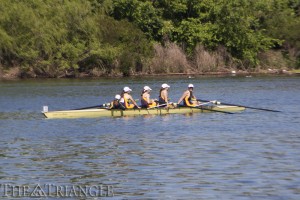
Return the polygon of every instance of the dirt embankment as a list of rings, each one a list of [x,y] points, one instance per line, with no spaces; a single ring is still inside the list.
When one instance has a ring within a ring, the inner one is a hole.
[[[10,70],[2,70],[4,69],[0,68],[0,79],[4,79],[7,80],[12,79],[16,79],[21,78],[21,71],[19,67],[14,67],[12,68],[8,69]]]

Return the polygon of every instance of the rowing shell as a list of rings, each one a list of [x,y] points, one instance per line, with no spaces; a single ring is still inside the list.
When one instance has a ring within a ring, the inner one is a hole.
[[[177,114],[187,114],[191,113],[212,112],[216,111],[233,112],[240,112],[246,109],[243,107],[233,106],[217,105],[219,106],[205,106],[204,109],[194,108],[188,107],[166,108],[143,109],[130,109],[126,110],[114,109],[95,109],[75,110],[53,111],[42,112],[46,118],[87,118],[110,117],[136,116],[143,115],[154,115]]]

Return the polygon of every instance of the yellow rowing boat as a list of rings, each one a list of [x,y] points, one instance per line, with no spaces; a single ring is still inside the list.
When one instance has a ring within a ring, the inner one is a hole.
[[[165,108],[142,109],[130,109],[126,110],[116,109],[107,109],[103,108],[99,109],[94,109],[74,110],[52,111],[46,111],[42,112],[46,118],[51,118],[49,119],[58,118],[87,118],[110,117],[118,117],[129,116],[150,115],[154,115],[177,114],[187,114],[191,113],[214,112],[240,112],[246,109],[243,107],[235,106],[219,105],[213,106],[205,106],[197,108],[187,107]]]

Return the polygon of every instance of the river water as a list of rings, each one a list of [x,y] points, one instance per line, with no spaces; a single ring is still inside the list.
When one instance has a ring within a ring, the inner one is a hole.
[[[52,184],[56,186],[76,185],[83,186],[103,185],[108,186],[113,194],[107,197],[103,195],[101,199],[254,199],[300,199],[300,77],[200,77],[190,78],[186,77],[132,78],[65,80],[34,80],[0,81],[0,195],[1,199],[29,199],[28,195],[5,193],[11,186],[29,186]],[[232,115],[220,113],[201,113],[190,115],[176,115],[116,118],[70,119],[44,119],[41,110],[43,105],[48,105],[50,110],[78,108],[108,102],[125,86],[131,86],[133,98],[139,98],[142,87],[148,84],[153,90],[151,96],[157,98],[159,87],[164,82],[170,84],[170,100],[176,102],[189,83],[195,84],[195,94],[199,98],[242,104],[250,106],[281,110],[281,113],[252,110],[248,109],[244,112]],[[80,199],[79,197],[59,196],[47,196],[47,199]],[[91,195],[82,199],[99,199]]]

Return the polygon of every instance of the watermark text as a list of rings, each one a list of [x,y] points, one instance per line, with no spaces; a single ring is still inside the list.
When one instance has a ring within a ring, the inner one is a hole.
[[[28,197],[32,198],[43,197],[53,197],[57,198],[70,197],[114,197],[113,185],[67,185],[45,184],[23,185],[0,184],[0,197],[5,197],[9,198],[14,197],[16,198],[21,197]]]

